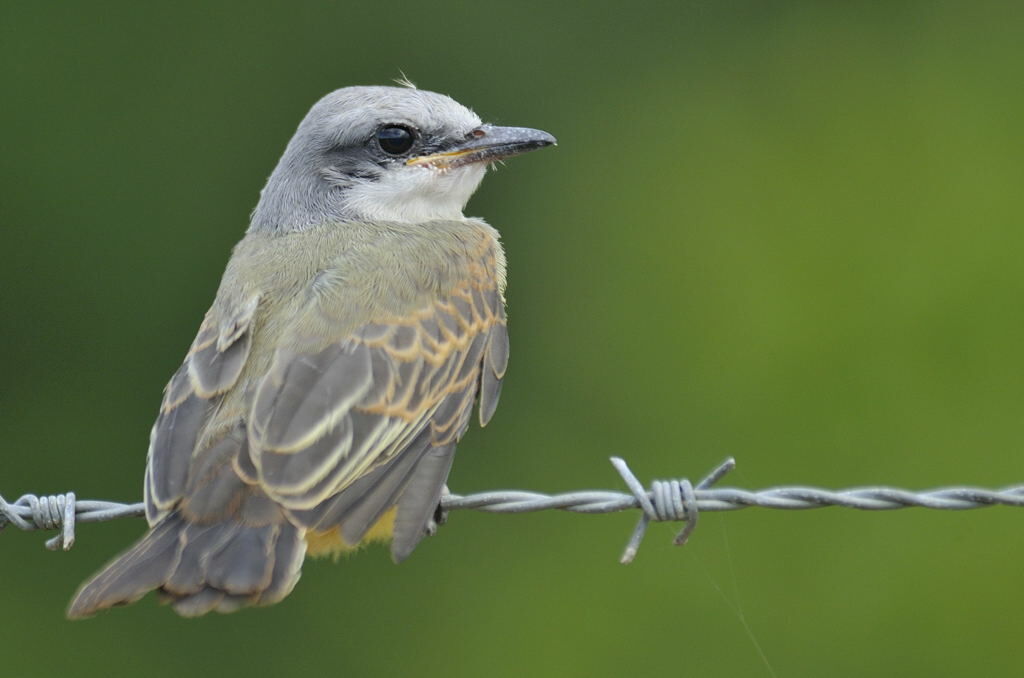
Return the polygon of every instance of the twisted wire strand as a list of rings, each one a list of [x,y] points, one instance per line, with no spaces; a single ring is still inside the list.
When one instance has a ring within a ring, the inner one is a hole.
[[[712,488],[714,484],[735,467],[735,461],[729,458],[694,486],[688,479],[654,480],[649,488],[644,487],[621,458],[612,457],[612,463],[629,489],[629,493],[603,490],[587,490],[553,495],[517,490],[490,491],[467,495],[445,494],[441,501],[442,511],[475,510],[491,513],[523,513],[550,510],[559,510],[589,514],[602,514],[640,508],[641,515],[622,555],[621,562],[628,563],[635,557],[650,522],[676,521],[685,523],[673,542],[683,546],[696,526],[700,512],[730,511],[756,507],[784,510],[806,510],[834,506],[862,510],[896,510],[916,507],[939,510],[967,510],[997,506],[1024,507],[1024,484],[995,490],[972,487],[949,487],[917,492],[886,486],[862,487],[834,490],[805,486],[782,486],[753,491],[730,487]],[[38,497],[29,493],[8,504],[0,495],[0,530],[8,523],[22,530],[59,529],[60,533],[46,542],[46,548],[68,550],[74,544],[76,524],[144,516],[144,503],[126,504],[108,501],[78,500],[70,493]]]

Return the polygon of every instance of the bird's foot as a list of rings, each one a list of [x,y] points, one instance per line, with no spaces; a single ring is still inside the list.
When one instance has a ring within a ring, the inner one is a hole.
[[[446,523],[448,518],[448,510],[444,508],[443,503],[440,501],[432,517],[428,522],[426,528],[428,536],[434,536],[439,526]],[[442,489],[441,495],[443,497],[451,493],[446,484]]]

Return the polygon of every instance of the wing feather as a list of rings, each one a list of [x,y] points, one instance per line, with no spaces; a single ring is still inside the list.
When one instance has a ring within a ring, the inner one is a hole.
[[[170,510],[185,492],[190,467],[201,430],[225,393],[237,383],[251,347],[252,329],[259,297],[255,294],[234,308],[230,304],[216,305],[207,313],[186,359],[167,385],[158,417],[151,431],[144,488],[147,520],[153,525]]]
[[[410,555],[413,550],[426,533],[428,522],[432,519],[453,461],[455,449],[454,443],[438,447],[431,447],[417,465],[416,473],[402,495],[396,515],[391,551],[394,562],[400,562]]]
[[[430,302],[404,316],[376,319],[312,354],[279,351],[258,388],[249,420],[250,452],[262,488],[303,524],[318,530],[340,525],[346,541],[360,538],[388,508],[398,505],[402,538],[395,548],[396,559],[413,549],[433,511],[450,466],[454,446],[467,427],[475,398],[480,395],[483,421],[492,415],[507,356],[504,303],[495,281],[466,280],[447,297]],[[339,429],[352,434],[343,446],[331,440]]]
[[[306,450],[343,420],[354,404],[359,401],[373,383],[369,350],[364,344],[348,341],[333,344],[316,355],[280,355],[259,390],[253,412],[253,426],[258,430],[261,447],[264,451],[279,454],[287,454]]]

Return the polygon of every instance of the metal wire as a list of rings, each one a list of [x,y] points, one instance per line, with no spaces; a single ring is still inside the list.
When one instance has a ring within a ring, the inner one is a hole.
[[[808,486],[777,487],[754,491],[732,488],[711,488],[735,466],[735,460],[729,458],[694,486],[688,479],[655,480],[649,489],[643,486],[621,458],[614,457],[610,460],[629,489],[630,493],[590,490],[552,495],[516,490],[491,491],[468,495],[445,494],[440,502],[443,511],[472,509],[492,513],[523,513],[555,509],[588,514],[608,513],[640,508],[642,514],[620,559],[624,564],[633,561],[650,522],[676,521],[686,523],[673,542],[678,545],[684,544],[696,526],[700,512],[727,511],[756,507],[786,510],[803,510],[835,506],[863,510],[895,510],[915,507],[942,510],[968,510],[1000,505],[1024,508],[1024,484],[996,490],[970,487],[950,487],[918,492],[885,486],[852,488],[834,491]],[[0,529],[9,523],[22,530],[59,529],[61,533],[46,542],[47,548],[69,550],[74,543],[76,523],[102,522],[118,518],[144,516],[144,503],[126,504],[106,501],[76,500],[74,493],[40,497],[26,494],[10,504],[0,497]]]

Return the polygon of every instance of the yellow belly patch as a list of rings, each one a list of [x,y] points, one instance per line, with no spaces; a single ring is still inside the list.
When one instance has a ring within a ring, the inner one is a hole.
[[[341,556],[352,552],[371,542],[389,541],[392,537],[396,512],[396,508],[392,507],[382,515],[380,519],[369,529],[361,541],[356,544],[350,544],[342,538],[340,528],[335,528],[325,531],[310,530],[306,532],[305,538],[307,545],[307,555],[318,557],[330,556],[337,559]]]

